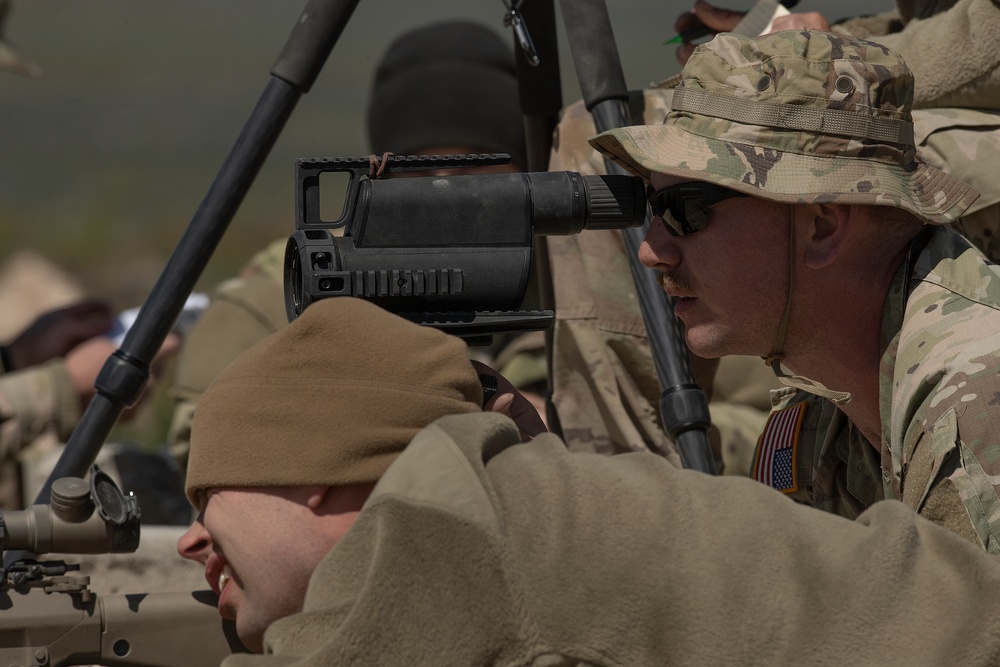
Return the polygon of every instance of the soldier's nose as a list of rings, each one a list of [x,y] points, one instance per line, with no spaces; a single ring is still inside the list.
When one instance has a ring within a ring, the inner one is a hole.
[[[203,564],[207,559],[212,547],[212,540],[210,535],[201,522],[200,517],[194,521],[189,529],[178,539],[177,550],[180,556],[186,559],[197,561]]]
[[[661,270],[678,266],[681,259],[680,252],[675,238],[668,233],[661,219],[655,218],[651,223],[645,239],[638,250],[638,257],[641,263],[650,268]]]

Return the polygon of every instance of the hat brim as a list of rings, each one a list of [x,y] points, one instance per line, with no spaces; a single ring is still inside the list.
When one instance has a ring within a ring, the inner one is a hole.
[[[605,156],[632,173],[648,180],[652,172],[714,183],[761,198],[784,203],[827,203],[881,205],[903,208],[930,223],[947,224],[956,221],[979,195],[975,188],[935,168],[917,162],[911,171],[895,164],[857,157],[819,156],[775,150],[697,135],[673,125],[642,125],[610,130],[592,138],[590,144]]]

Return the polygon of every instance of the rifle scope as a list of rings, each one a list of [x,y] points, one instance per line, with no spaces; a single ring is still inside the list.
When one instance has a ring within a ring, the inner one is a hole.
[[[0,512],[0,550],[24,550],[37,555],[55,552],[80,554],[123,553],[133,552],[138,548],[140,529],[140,513],[135,496],[123,494],[113,479],[94,465],[91,470],[90,483],[75,477],[63,477],[53,483],[50,505],[34,505],[24,510],[12,510]]]

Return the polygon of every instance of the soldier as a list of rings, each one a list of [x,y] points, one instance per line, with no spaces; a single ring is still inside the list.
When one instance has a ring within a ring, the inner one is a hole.
[[[644,665],[681,664],[994,664],[1000,654],[1000,561],[947,530],[923,519],[896,501],[877,502],[855,522],[798,505],[772,489],[743,478],[715,478],[678,468],[649,452],[609,456],[570,452],[556,436],[544,432],[521,444],[541,427],[530,405],[514,411],[518,422],[480,408],[484,394],[459,339],[408,322],[365,301],[345,297],[314,302],[296,321],[239,356],[206,390],[195,415],[186,491],[201,514],[178,544],[180,554],[203,565],[224,617],[232,619],[245,646],[262,655],[235,654],[225,665]]]
[[[95,392],[94,382],[107,359],[118,346],[108,337],[114,321],[109,305],[97,300],[83,300],[65,307],[52,310],[38,317],[12,340],[0,347],[0,463],[5,464],[3,489],[0,508],[15,509],[24,505],[20,467],[16,459],[44,435],[59,443],[66,441]],[[179,348],[178,335],[170,334],[151,365],[151,382],[155,380],[163,365]]]
[[[82,408],[93,394],[93,383],[100,366],[115,349],[111,341],[103,337],[112,327],[112,315],[108,305],[98,301],[82,301],[72,305],[47,312],[36,319],[13,339],[0,348],[0,459],[7,461],[48,428],[52,427],[61,438],[67,437],[78,419]]]
[[[553,362],[553,398],[566,444],[573,450],[606,453],[655,450],[680,466],[680,459],[660,423],[657,408],[660,392],[622,236],[618,231],[588,230],[578,235],[547,238],[556,316]],[[695,379],[709,396],[712,427],[708,435],[725,474],[747,476],[754,447],[769,410],[768,390],[781,386],[757,358],[729,356],[717,361],[690,357]],[[558,126],[550,162],[550,169],[576,171],[587,174],[604,173],[603,157],[586,142],[595,132],[593,121],[581,102],[568,106]],[[634,98],[641,110],[636,112],[636,122],[660,124],[668,111],[672,89],[655,87]]]
[[[882,45],[821,32],[786,31],[755,40],[726,33],[694,51],[663,125],[613,130],[591,141],[598,151],[650,181],[650,204],[657,217],[639,254],[643,262],[661,272],[664,289],[674,298],[692,351],[706,358],[735,353],[764,356],[787,388],[773,395],[774,409],[758,446],[752,475],[801,501],[851,518],[880,499],[894,498],[994,553],[1000,550],[999,529],[992,525],[1000,505],[994,485],[1000,417],[992,407],[998,365],[996,331],[1000,330],[1000,271],[946,224],[958,219],[979,194],[970,186],[916,160],[911,117],[913,77],[899,55]]]
[[[677,457],[660,426],[656,409],[659,392],[623,244],[617,232],[589,231],[573,237],[554,237],[548,240],[556,301],[557,331],[553,363],[554,399],[567,444],[574,449],[613,452],[653,448]],[[1000,10],[992,0],[960,0],[954,4],[900,1],[897,12],[839,22],[832,30],[871,39],[899,50],[915,75],[913,120],[918,153],[927,164],[942,169],[975,186],[982,194],[953,226],[995,261],[1000,257],[1000,185],[992,175],[1000,171],[1000,94],[997,64],[1000,50],[991,46],[1000,36]],[[748,475],[757,438],[769,410],[768,390],[780,386],[770,372],[751,357],[727,356],[715,362],[691,357],[695,378],[709,395],[713,428],[709,434],[726,474]],[[567,108],[560,123],[550,167],[592,173],[603,171],[603,159],[584,140],[594,133],[593,121],[580,102]],[[679,77],[668,77],[633,97],[635,123],[660,124],[670,108],[671,95]],[[675,28],[682,32],[698,20],[717,31],[735,30],[744,13],[719,9],[699,0],[692,11],[680,16]],[[795,14],[775,19],[775,29],[785,24],[800,27],[818,19],[816,14]],[[695,46],[687,43],[678,48],[678,59],[685,61]]]

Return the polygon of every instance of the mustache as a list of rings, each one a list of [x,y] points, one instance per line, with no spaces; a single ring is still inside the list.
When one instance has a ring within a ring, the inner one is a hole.
[[[669,293],[675,294],[680,293],[691,292],[692,288],[690,283],[686,278],[674,270],[669,272],[662,272],[658,274],[657,281],[663,289]]]

